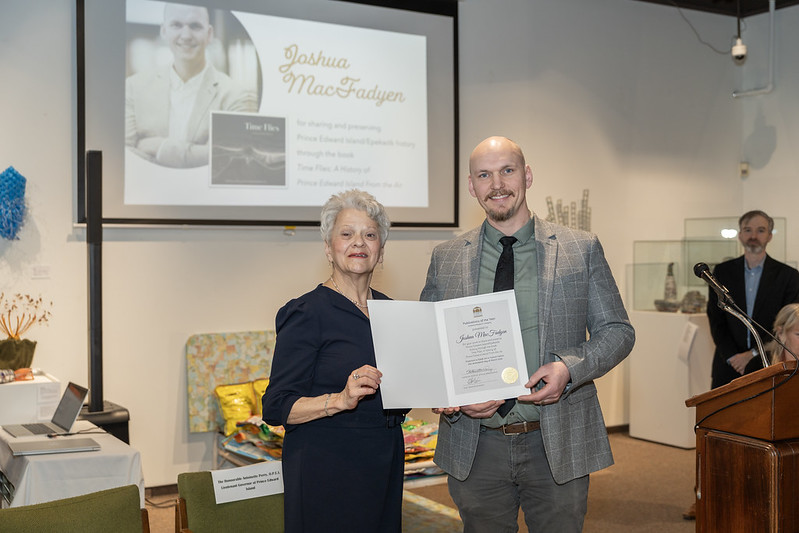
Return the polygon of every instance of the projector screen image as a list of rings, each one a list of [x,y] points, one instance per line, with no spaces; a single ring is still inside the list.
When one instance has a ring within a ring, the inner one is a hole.
[[[85,149],[103,152],[103,220],[108,223],[317,225],[320,207],[332,195],[352,187],[368,191],[386,206],[396,226],[457,226],[456,62],[455,14],[434,13],[331,0],[259,1],[255,0],[179,3],[133,0],[123,2],[85,1]]]

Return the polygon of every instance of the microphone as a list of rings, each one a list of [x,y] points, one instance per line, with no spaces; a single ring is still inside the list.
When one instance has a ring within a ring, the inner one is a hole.
[[[730,294],[728,289],[718,282],[712,274],[707,264],[703,262],[699,262],[693,267],[694,274],[705,281],[716,293],[720,302],[734,305],[734,302]]]

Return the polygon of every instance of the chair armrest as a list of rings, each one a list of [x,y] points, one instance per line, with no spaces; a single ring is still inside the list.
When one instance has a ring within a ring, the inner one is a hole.
[[[150,533],[149,521],[149,517],[147,509],[141,509],[142,521],[142,529],[143,533]]]

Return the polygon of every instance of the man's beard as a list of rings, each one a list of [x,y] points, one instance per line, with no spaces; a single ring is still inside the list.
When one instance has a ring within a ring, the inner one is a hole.
[[[747,252],[753,254],[759,254],[763,252],[765,248],[764,246],[758,243],[757,244],[753,244],[747,243],[744,247]]]
[[[498,222],[503,222],[512,218],[518,210],[518,205],[512,204],[504,211],[497,210],[486,207],[486,212],[489,219]],[[514,192],[502,190],[503,191],[498,191],[499,195],[508,195],[509,199],[515,197]],[[485,200],[487,206],[491,199],[490,194]]]
[[[502,222],[506,221],[510,219],[514,216],[517,211],[517,207],[514,205],[505,211],[487,210],[487,214],[490,219],[497,222]]]

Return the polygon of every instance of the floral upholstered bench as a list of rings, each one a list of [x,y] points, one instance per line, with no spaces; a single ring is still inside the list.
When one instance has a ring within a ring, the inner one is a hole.
[[[269,454],[259,455],[260,452],[245,442],[250,439],[275,443],[274,434],[259,435],[260,431],[244,425],[241,429],[242,435],[232,431],[230,421],[223,416],[224,399],[221,403],[218,393],[225,390],[230,394],[236,393],[234,385],[244,385],[251,383],[268,382],[275,345],[275,332],[271,330],[198,334],[190,336],[185,345],[186,355],[189,429],[190,433],[214,431],[219,434],[218,441],[214,447],[214,464],[217,468],[226,461],[239,465],[269,458]],[[242,418],[260,414],[260,394],[257,398],[253,395],[249,400],[251,412]],[[228,396],[234,404],[239,399]]]

